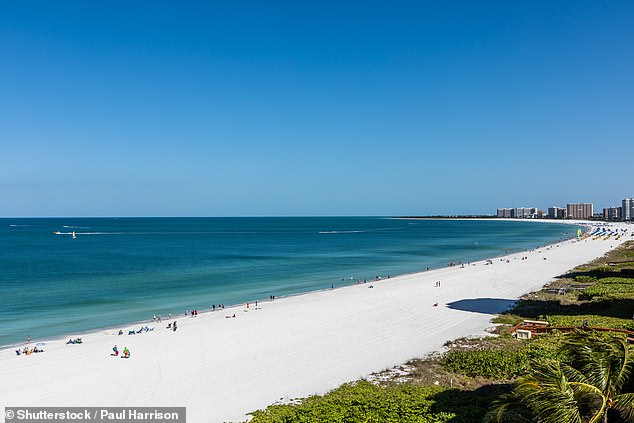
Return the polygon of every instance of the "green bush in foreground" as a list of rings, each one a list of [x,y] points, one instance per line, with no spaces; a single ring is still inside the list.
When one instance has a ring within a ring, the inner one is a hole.
[[[313,396],[305,399],[298,405],[271,405],[265,411],[259,410],[253,413],[253,423],[311,422],[382,423],[388,422],[401,423],[468,423],[481,421],[491,401],[499,395],[499,391],[494,390],[481,393],[426,386],[416,386],[407,384],[383,387],[362,381],[355,384],[346,384],[323,396]]]
[[[559,349],[561,338],[559,334],[551,334],[529,341],[514,341],[518,342],[525,342],[518,350],[512,350],[507,348],[464,350],[453,350],[444,355],[440,362],[443,367],[450,371],[472,377],[481,377],[498,380],[512,379],[525,374],[529,372],[531,360],[540,359],[550,359],[565,360],[565,353]]]
[[[528,372],[530,364],[527,353],[502,350],[498,350],[478,349],[480,350],[456,351],[452,351],[446,354],[441,360],[441,364],[449,370],[458,373],[471,377],[475,377],[479,376],[492,379],[506,379],[513,378]]]

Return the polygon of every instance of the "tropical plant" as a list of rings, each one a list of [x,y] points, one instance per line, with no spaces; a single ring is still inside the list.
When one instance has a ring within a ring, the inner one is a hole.
[[[553,360],[533,362],[531,373],[518,378],[511,393],[503,396],[495,402],[484,421],[495,422],[581,423],[616,422],[634,422],[634,393],[621,393],[634,369],[634,349],[624,338],[615,336],[602,336],[590,333],[578,332],[570,335],[563,347],[570,358],[570,365]]]

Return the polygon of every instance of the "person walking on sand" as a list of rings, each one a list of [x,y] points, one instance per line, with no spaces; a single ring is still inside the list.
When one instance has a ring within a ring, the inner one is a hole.
[[[30,335],[27,335],[27,344],[30,344],[31,338],[30,340]]]

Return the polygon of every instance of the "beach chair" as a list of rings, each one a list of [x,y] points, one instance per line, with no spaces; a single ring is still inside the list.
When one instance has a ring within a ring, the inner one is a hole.
[[[150,328],[149,327],[148,331],[153,331],[154,329],[154,327]]]
[[[143,332],[143,328],[142,328],[136,332],[138,334]]]
[[[134,330],[129,330],[128,335],[132,335],[136,333]]]

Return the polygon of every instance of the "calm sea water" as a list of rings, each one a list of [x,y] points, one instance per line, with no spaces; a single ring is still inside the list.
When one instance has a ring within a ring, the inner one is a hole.
[[[445,266],[452,261],[472,261],[503,254],[510,250],[525,250],[573,236],[577,229],[569,225],[497,221],[402,220],[382,218],[118,218],[0,219],[0,346],[24,341],[28,333],[35,340],[150,319],[155,314],[182,314],[188,308],[208,309],[213,304],[234,304],[254,300],[346,285],[377,276],[395,275]]]

